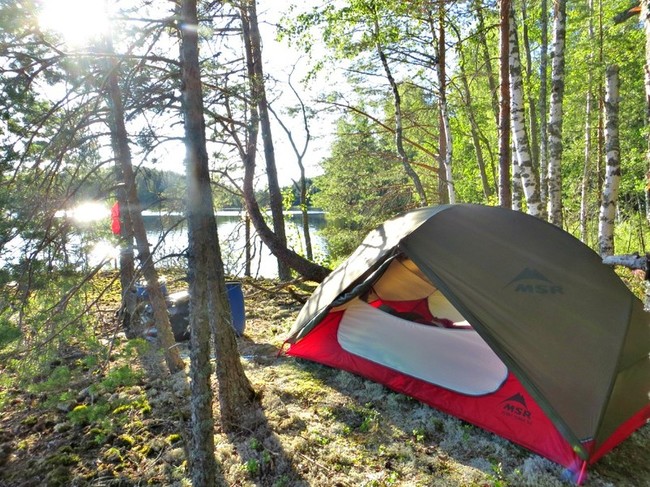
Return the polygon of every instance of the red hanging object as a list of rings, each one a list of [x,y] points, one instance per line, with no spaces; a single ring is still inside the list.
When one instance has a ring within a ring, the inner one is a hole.
[[[111,209],[111,227],[112,233],[116,235],[120,235],[121,231],[120,211],[119,202],[116,202]]]

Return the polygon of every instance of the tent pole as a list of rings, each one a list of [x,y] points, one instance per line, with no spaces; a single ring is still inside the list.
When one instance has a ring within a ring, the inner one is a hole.
[[[587,465],[587,462],[586,459],[583,463],[578,476],[576,483],[578,485],[582,485],[584,478]]]

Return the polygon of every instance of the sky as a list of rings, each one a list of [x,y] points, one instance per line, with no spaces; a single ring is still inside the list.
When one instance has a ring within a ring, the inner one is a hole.
[[[316,76],[307,88],[300,82],[307,74],[310,69],[306,55],[286,42],[277,42],[275,25],[281,21],[282,14],[287,10],[291,2],[277,2],[277,0],[258,0],[258,18],[261,35],[263,42],[262,51],[265,75],[278,81],[277,88],[282,83],[286,83],[291,73],[292,83],[306,105],[316,109],[315,100],[319,94],[326,91],[328,86],[327,76],[322,75]],[[335,118],[330,114],[322,114],[310,123],[311,140],[303,162],[305,166],[307,177],[311,177],[321,174],[320,161],[327,156],[335,128]],[[293,180],[300,176],[295,154],[281,125],[271,116],[273,137],[279,181],[282,187],[291,185]],[[283,122],[291,131],[298,150],[302,149],[305,139],[302,117],[298,114],[291,117],[282,113],[288,106],[297,106],[298,100],[286,84],[281,94],[272,88],[271,82],[267,87],[267,95],[273,109],[283,118]],[[164,148],[156,157],[164,163],[158,167],[181,172],[184,168],[176,162],[184,159],[184,145],[179,141]],[[258,178],[263,175],[264,161],[260,138],[260,146],[258,154],[257,173]]]
[[[307,56],[286,42],[281,43],[276,40],[276,24],[280,23],[282,12],[286,11],[289,2],[280,2],[272,0],[259,0],[258,5],[258,13],[263,44],[262,54],[265,65],[265,73],[281,81],[287,81],[292,71],[291,82],[301,96],[303,103],[317,109],[325,108],[317,105],[315,101],[319,94],[328,90],[328,77],[323,74],[315,76],[306,89],[299,81],[307,75],[310,68]],[[334,130],[335,122],[331,115],[322,113],[310,123],[310,131],[313,138],[310,142],[309,151],[304,160],[308,176],[313,176],[321,173],[320,162],[327,154]],[[283,160],[288,167],[287,175],[292,174],[298,175],[298,168],[294,154],[281,127],[277,123],[272,128],[279,155],[278,160]],[[293,120],[286,118],[284,122],[292,131],[298,147],[302,148],[305,138],[301,116],[297,115]],[[287,85],[285,93],[278,101],[278,105],[296,105],[298,100]]]
[[[276,41],[275,25],[292,2],[278,2],[274,0],[258,0],[258,15],[263,44],[262,56],[266,75],[278,81],[277,87],[286,82],[293,69],[292,83],[299,92],[305,104],[314,107],[314,100],[319,93],[326,90],[327,82],[323,76],[316,77],[307,90],[299,81],[308,73],[307,57],[288,44]],[[43,12],[39,20],[42,27],[62,33],[70,49],[82,48],[92,37],[105,33],[108,28],[106,9],[108,4],[103,0],[42,0]],[[333,131],[334,121],[331,115],[321,115],[310,123],[312,138],[304,161],[308,178],[321,173],[319,162],[326,156]],[[299,172],[296,157],[281,126],[272,117],[272,128],[280,186],[290,185],[293,178],[298,178]],[[285,107],[297,105],[298,100],[288,87],[280,94],[269,86],[268,96],[276,113],[281,114],[284,124],[291,130],[298,148],[302,148],[306,138],[300,114],[293,117],[283,114]],[[156,160],[156,167],[183,173],[184,146],[180,140],[167,143],[158,150],[147,156],[148,161]],[[262,150],[258,154],[258,173],[262,172],[264,164]],[[139,163],[138,147],[132,146],[135,164]],[[182,135],[178,125],[178,137]],[[133,124],[129,128],[135,130]]]

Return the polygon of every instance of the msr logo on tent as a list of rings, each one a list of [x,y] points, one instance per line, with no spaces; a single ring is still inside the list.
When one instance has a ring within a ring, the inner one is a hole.
[[[501,402],[502,407],[501,411],[504,416],[512,418],[530,424],[532,423],[532,415],[527,406],[525,399],[522,394],[518,393]]]
[[[563,290],[562,286],[555,284],[538,271],[530,268],[526,268],[521,272],[511,281],[505,287],[514,286],[514,291],[518,293],[544,295],[556,295],[563,294]]]

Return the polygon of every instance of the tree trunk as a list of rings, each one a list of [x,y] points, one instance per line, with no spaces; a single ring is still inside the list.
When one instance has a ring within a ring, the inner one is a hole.
[[[563,211],[562,204],[562,184],[561,171],[563,147],[562,134],[563,108],[565,60],[566,16],[566,0],[556,0],[554,12],[554,36],[552,60],[551,97],[550,107],[549,126],[548,195],[548,212],[550,222],[557,226],[562,227],[562,215]]]
[[[277,237],[267,224],[256,200],[254,184],[256,161],[256,148],[259,131],[259,115],[257,103],[250,103],[249,108],[250,113],[245,146],[240,140],[236,139],[244,167],[243,195],[248,215],[257,233],[263,242],[276,257],[280,259],[306,279],[322,282],[331,270],[310,261],[299,255],[287,247],[286,243]],[[254,72],[252,49],[249,36],[243,35],[246,54],[247,71],[251,80]],[[253,93],[252,82],[250,88]],[[248,28],[243,24],[244,29]]]
[[[182,95],[186,152],[188,238],[189,242],[188,263],[190,287],[190,301],[192,399],[191,403],[194,444],[191,470],[194,485],[215,485],[216,463],[214,456],[212,393],[210,385],[209,340],[212,330],[216,357],[216,373],[219,386],[220,416],[222,428],[227,431],[236,431],[242,417],[248,413],[256,395],[245,375],[238,353],[227,294],[214,213],[205,132],[204,113],[198,51],[197,0],[182,0],[180,6]]]
[[[124,180],[124,193],[126,198],[128,211],[137,245],[138,255],[143,274],[147,283],[147,289],[153,312],[154,320],[158,333],[158,339],[163,350],[168,368],[172,374],[184,370],[184,364],[179,354],[170,324],[166,301],[161,288],[151,253],[141,212],[141,207],[138,196],[125,123],[124,112],[121,92],[118,82],[118,66],[113,57],[108,73],[108,92],[111,121],[111,138],[116,158],[119,162]],[[109,47],[111,54],[113,47]]]
[[[644,69],[645,73],[644,81],[645,83],[646,105],[646,123],[650,125],[650,0],[641,0],[641,21],[643,22],[646,36],[646,44],[645,49],[646,61]],[[648,168],[648,172],[646,174],[646,186],[645,190],[646,208],[646,219],[650,224],[650,135],[648,135],[648,144],[646,154],[646,164]]]
[[[619,187],[621,174],[620,161],[619,132],[619,66],[609,66],[606,71],[607,85],[605,105],[606,115],[606,127],[605,132],[607,169],[599,220],[599,250],[602,257],[614,255],[614,225]]]
[[[273,141],[265,86],[261,47],[261,42],[256,9],[256,0],[246,0],[241,7],[241,17],[244,36],[248,37],[250,49],[246,49],[246,55],[251,57],[251,62],[246,64],[253,69],[249,73],[252,99],[252,103],[257,103],[266,165],[266,169],[269,188],[270,206],[273,223],[273,229],[277,239],[286,247],[287,244],[284,221],[282,195],[278,180]],[[292,277],[288,264],[278,257],[278,275],[280,280],[287,281]]]
[[[439,0],[439,32],[438,43],[436,51],[436,56],[438,60],[437,67],[439,90],[438,94],[440,119],[439,123],[440,133],[440,147],[441,167],[444,167],[444,173],[445,177],[444,181],[447,195],[447,201],[451,204],[455,204],[456,200],[455,193],[452,169],[453,142],[449,120],[449,116],[447,100],[446,57],[446,37],[445,20],[446,12],[444,0]]]
[[[591,161],[592,145],[591,122],[593,98],[592,93],[592,84],[593,52],[591,49],[588,58],[588,65],[585,124],[585,143],[583,169],[583,176],[581,186],[580,219],[580,232],[581,240],[588,245],[589,195],[589,190],[591,183]],[[593,47],[594,37],[594,32],[593,17],[594,13],[593,4],[593,0],[589,0],[588,4],[589,26],[588,30],[589,36],[589,44]]]
[[[265,222],[264,217],[254,196],[255,151],[253,150],[244,157],[244,166],[245,172],[243,186],[244,198],[248,214],[258,234],[263,242],[275,256],[281,258],[293,269],[299,274],[305,278],[317,282],[322,282],[332,270],[307,260],[278,241],[275,235]]]
[[[512,4],[509,11],[510,48],[509,65],[512,127],[513,131],[513,143],[516,153],[518,175],[513,175],[513,182],[521,185],[526,201],[528,213],[533,216],[538,217],[542,216],[542,207],[536,177],[534,173],[527,134],[524,101],[523,84],[518,43],[517,29],[515,19],[515,10]]]
[[[300,178],[298,182],[293,181],[294,188],[298,190],[302,220],[303,235],[305,243],[305,255],[308,260],[313,261],[313,252],[309,222],[308,203],[308,191],[306,173],[303,160],[308,148],[311,138],[306,107],[291,81],[291,74],[288,81],[289,86],[298,100],[301,108],[302,119],[305,132],[305,142],[301,150],[298,147],[291,131],[273,109],[269,105],[269,109],[286,134],[296,158],[300,173]]]
[[[311,238],[311,233],[309,223],[309,216],[307,202],[307,186],[304,172],[301,173],[300,190],[302,224],[303,234],[305,242],[305,250],[307,259],[311,261],[314,259],[313,252],[313,248]]]
[[[509,209],[512,205],[512,200],[510,170],[511,162],[510,147],[510,104],[509,81],[509,22],[510,0],[500,0],[500,115],[499,126],[500,130],[499,139],[499,205]]]
[[[530,144],[530,148],[533,170],[539,173],[539,142],[537,138],[539,130],[537,118],[537,110],[534,93],[531,88],[532,70],[532,58],[528,34],[527,21],[527,11],[526,0],[522,0],[521,6],[522,14],[522,33],[524,49],[526,54],[526,82],[528,89],[529,124]]]
[[[490,53],[489,48],[485,34],[486,28],[483,15],[483,4],[480,0],[475,0],[473,6],[478,24],[477,27],[477,34],[480,46],[482,47],[481,52],[490,90],[492,104],[492,108],[495,121],[496,127],[500,127],[500,108],[498,94],[498,86],[492,65],[492,59]]]
[[[460,76],[462,91],[462,97],[470,124],[471,134],[477,160],[485,201],[488,201],[493,192],[488,180],[485,162],[479,134],[480,130],[477,123],[472,103],[472,99],[466,72],[465,67],[464,54],[462,50],[460,39],[460,33],[457,31],[459,35],[458,50]]]
[[[403,129],[401,103],[401,98],[398,85],[392,75],[389,64],[379,39],[379,25],[376,11],[375,13],[374,24],[375,32],[376,48],[390,86],[393,97],[395,128],[395,140],[398,156],[407,175],[413,183],[418,197],[420,206],[427,206],[427,197],[423,186],[417,173],[413,168],[404,148],[403,141]]]
[[[540,197],[543,209],[543,218],[546,219],[546,210],[548,198],[548,179],[547,175],[548,169],[548,143],[547,104],[548,52],[548,7],[547,0],[541,0],[540,9],[540,28],[541,32],[539,76],[540,80],[539,103],[538,110],[540,115],[539,132],[540,136],[539,161]]]
[[[583,165],[583,175],[581,185],[580,216],[580,238],[583,243],[588,244],[588,231],[589,209],[589,189],[591,182],[590,172],[591,160],[591,114],[592,112],[591,71],[588,76],[588,89],[586,97],[585,132],[585,143]]]
[[[125,186],[122,184],[117,188],[116,195],[119,212],[120,230],[120,255],[119,259],[121,291],[122,295],[121,310],[121,318],[123,327],[127,338],[135,338],[137,333],[136,330],[137,326],[133,321],[137,304],[137,297],[135,287],[135,269],[133,239],[133,228],[131,220]],[[124,176],[119,161],[116,160],[116,181],[124,181]],[[111,139],[113,152],[117,156],[119,149],[116,144],[118,139],[116,137]]]
[[[522,198],[523,200],[523,192],[521,168],[516,154],[516,150],[513,143],[512,152],[512,204],[511,208],[516,211],[523,211]]]
[[[252,252],[251,251],[251,221],[247,212],[244,217],[245,219],[244,223],[245,227],[245,277],[251,277]]]

